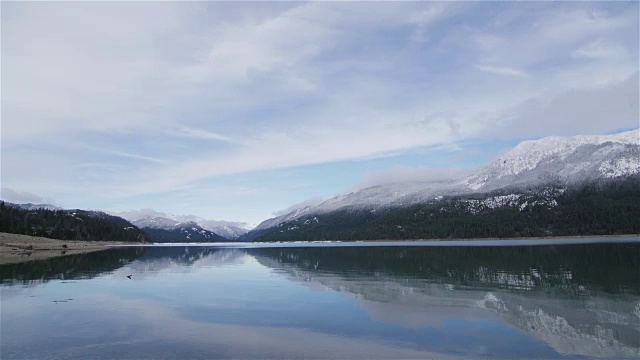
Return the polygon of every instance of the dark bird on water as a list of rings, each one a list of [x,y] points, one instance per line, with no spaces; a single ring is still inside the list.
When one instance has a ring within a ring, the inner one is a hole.
[[[128,275],[127,278],[131,279],[132,275]]]

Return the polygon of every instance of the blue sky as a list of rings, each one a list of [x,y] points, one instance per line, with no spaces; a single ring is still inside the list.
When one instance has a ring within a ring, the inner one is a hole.
[[[319,3],[285,2],[240,3],[224,2],[89,2],[85,3],[23,2],[2,4],[2,198],[12,201],[52,202],[62,206],[119,211],[147,208],[177,214],[193,214],[207,218],[256,223],[293,204],[315,197],[325,197],[393,179],[427,179],[452,169],[471,169],[491,160],[520,141],[552,135],[600,134],[638,127],[638,2],[385,2]]]

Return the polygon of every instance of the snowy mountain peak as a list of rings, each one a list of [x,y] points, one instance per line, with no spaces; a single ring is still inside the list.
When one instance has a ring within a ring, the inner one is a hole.
[[[538,140],[524,141],[510,151],[472,175],[463,180],[463,184],[475,191],[509,185],[518,182],[539,182],[542,177],[554,176],[562,182],[576,182],[589,177],[599,176],[607,178],[634,174],[640,172],[640,160],[638,156],[638,146],[640,142],[640,130],[634,130],[612,135],[584,135],[569,137],[549,137]]]
[[[241,223],[227,221],[209,220],[200,219],[196,221],[199,225],[205,229],[216,233],[230,240],[236,240],[240,236],[244,234],[250,230],[243,228],[245,224]]]
[[[175,229],[196,227],[216,234],[230,240],[235,240],[241,235],[249,231],[239,225],[241,224],[233,222],[210,220],[194,217],[175,217],[171,218],[167,217],[145,217],[132,221],[132,223],[140,228],[157,229],[170,231]]]
[[[375,212],[377,208],[392,207],[402,207],[436,200],[445,196],[487,192],[504,188],[543,187],[551,184],[563,186],[589,181],[594,181],[632,175],[640,173],[640,129],[611,135],[585,135],[569,137],[548,137],[538,140],[524,141],[496,160],[467,177],[459,180],[397,183],[366,188],[346,194],[341,194],[313,206],[302,205],[298,207],[289,208],[287,213],[264,221],[253,230],[259,231],[277,226],[304,216],[329,212],[341,209],[368,209]]]
[[[289,213],[265,220],[256,226],[253,230],[260,230],[269,228],[277,225],[281,223],[293,220],[305,214],[313,208],[309,206],[306,206],[302,208],[295,209]]]
[[[502,156],[494,163],[504,171],[497,176],[516,175],[524,171],[534,169],[542,160],[556,155],[561,160],[563,160],[580,146],[587,145],[598,145],[606,143],[619,144],[638,145],[639,141],[639,129],[612,135],[582,135],[570,137],[562,137],[554,136],[548,137],[538,140],[531,140],[522,142],[506,154]]]
[[[174,220],[168,218],[158,217],[152,218],[144,218],[133,221],[132,223],[140,228],[147,228],[156,229],[169,230],[173,229],[178,222]]]

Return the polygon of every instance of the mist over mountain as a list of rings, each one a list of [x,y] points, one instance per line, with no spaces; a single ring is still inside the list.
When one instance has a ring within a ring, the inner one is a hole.
[[[264,221],[242,238],[248,240],[259,239],[269,232],[269,240],[276,241],[287,233],[299,235],[308,233],[304,238],[329,239],[326,227],[343,227],[341,232],[329,232],[334,236],[343,236],[353,239],[362,237],[348,235],[350,228],[356,225],[355,216],[364,227],[370,226],[371,219],[383,216],[395,218],[382,228],[391,226],[405,233],[396,235],[390,238],[406,238],[405,227],[420,222],[420,227],[426,227],[430,220],[425,219],[421,222],[415,219],[395,219],[399,212],[419,206],[431,206],[438,214],[449,213],[478,215],[474,221],[494,210],[514,209],[521,213],[526,210],[539,211],[554,211],[559,209],[560,197],[576,206],[581,200],[575,191],[594,185],[594,191],[631,192],[635,195],[640,169],[639,129],[618,134],[597,136],[552,137],[531,141],[524,141],[502,156],[465,177],[442,178],[407,181],[369,187],[333,197],[318,204],[308,203],[276,217]],[[530,229],[537,221],[527,221],[526,229],[510,236],[553,235],[553,230],[541,230],[549,225],[539,223],[535,229]],[[323,217],[332,224],[319,225]],[[623,182],[623,189],[610,187]],[[415,215],[428,209],[414,209]],[[305,230],[317,226],[317,231]],[[350,223],[338,225],[336,221]],[[385,237],[393,232],[385,231]],[[367,232],[369,237],[377,235]]]
[[[525,187],[542,185],[554,182],[559,184],[570,185],[637,174],[640,170],[639,130],[634,130],[613,135],[595,136],[549,137],[538,140],[522,142],[510,151],[474,174],[466,178],[462,183],[474,191],[486,191],[509,186]]]
[[[550,137],[521,143],[494,161],[473,171],[458,170],[442,171],[398,167],[367,177],[348,192],[329,198],[314,198],[292,206],[248,231],[245,223],[204,219],[194,215],[176,215],[148,209],[114,213],[147,233],[150,241],[157,242],[271,241],[396,239],[455,237],[494,237],[608,234],[640,232],[628,219],[640,217],[640,164],[639,129],[611,135],[560,137]],[[24,211],[63,210],[53,205],[27,203],[12,205]],[[87,214],[108,214],[94,211]]]

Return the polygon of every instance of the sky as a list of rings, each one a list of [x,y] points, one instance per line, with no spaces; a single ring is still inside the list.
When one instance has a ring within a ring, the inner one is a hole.
[[[603,134],[638,128],[639,2],[52,2],[1,2],[1,197],[7,201],[49,203],[68,208],[96,209],[117,212],[146,209],[254,225],[293,204],[394,180],[425,179],[466,171],[485,164],[523,140],[555,135]]]

